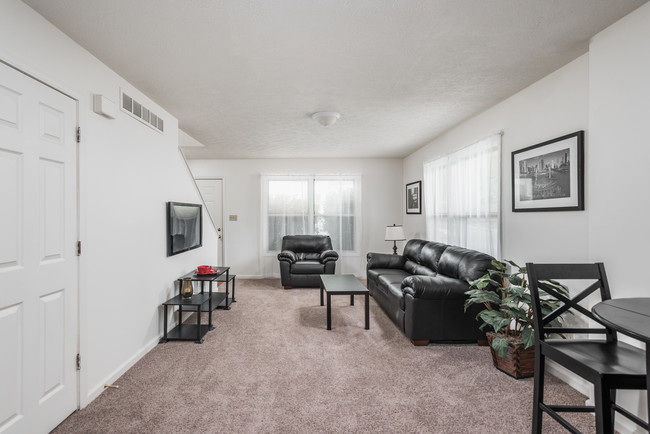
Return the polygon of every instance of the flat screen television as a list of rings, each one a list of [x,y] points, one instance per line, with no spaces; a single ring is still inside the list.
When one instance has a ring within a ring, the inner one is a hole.
[[[167,202],[167,256],[171,256],[197,248],[202,246],[202,206],[198,204],[194,204],[174,202]]]

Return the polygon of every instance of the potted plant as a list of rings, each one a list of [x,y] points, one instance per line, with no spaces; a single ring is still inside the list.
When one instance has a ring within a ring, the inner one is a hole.
[[[512,273],[508,273],[507,264],[497,261],[491,261],[494,268],[480,278],[470,283],[472,289],[466,292],[469,297],[465,304],[465,309],[474,304],[483,304],[486,308],[477,315],[477,319],[482,322],[480,329],[489,328],[493,330],[486,333],[495,367],[516,378],[530,377],[534,375],[534,329],[531,296],[526,278],[526,269],[509,260],[504,261],[514,268]],[[541,290],[540,299],[542,314],[546,315],[559,307],[559,301]],[[556,281],[545,281],[562,295],[568,295],[568,288]],[[548,326],[561,327],[561,316],[552,321]]]

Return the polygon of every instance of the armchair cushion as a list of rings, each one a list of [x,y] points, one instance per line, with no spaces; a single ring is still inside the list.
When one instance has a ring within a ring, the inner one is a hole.
[[[296,263],[291,267],[291,272],[294,274],[324,274],[324,266],[322,263],[315,261],[300,261]]]
[[[291,251],[287,250],[283,251],[278,254],[278,260],[283,261],[285,261],[294,264],[297,260],[297,258],[295,253]]]
[[[324,263],[322,264],[332,261],[337,261],[339,257],[338,253],[333,250],[326,250],[320,253],[319,262]]]

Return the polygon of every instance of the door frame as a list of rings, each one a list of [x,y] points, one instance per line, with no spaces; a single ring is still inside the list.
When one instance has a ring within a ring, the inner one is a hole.
[[[83,357],[87,350],[87,340],[86,331],[87,311],[86,307],[87,303],[85,290],[86,286],[87,268],[85,256],[77,256],[77,337],[76,342],[77,352],[81,357],[81,369],[76,370],[76,405],[77,409],[87,406],[91,400],[84,391],[87,391],[87,369],[83,369]],[[85,124],[86,112],[91,108],[90,103],[82,99],[82,93],[62,84],[44,72],[32,66],[21,61],[3,50],[0,50],[0,62],[9,67],[48,87],[72,99],[76,104],[76,125],[78,129]],[[77,205],[76,218],[77,240],[82,242],[85,238],[87,217],[84,205],[85,205],[86,191],[85,187],[87,174],[85,170],[86,157],[84,143],[85,143],[83,132],[80,140],[77,144],[76,178]]]
[[[226,245],[227,243],[227,239],[225,227],[226,227],[227,220],[224,218],[225,216],[226,190],[226,180],[225,176],[201,176],[192,178],[196,181],[215,180],[221,180],[221,202],[222,200],[221,209],[221,216],[223,229],[222,233],[220,259],[222,263],[218,265],[227,265],[226,257],[227,251]],[[198,186],[195,181],[195,186],[201,198],[202,202],[204,202],[200,190]],[[212,219],[210,219],[213,225],[214,231],[218,234],[217,228],[212,221]]]

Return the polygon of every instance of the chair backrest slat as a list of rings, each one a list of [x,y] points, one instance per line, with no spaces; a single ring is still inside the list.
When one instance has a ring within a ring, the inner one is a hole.
[[[600,279],[600,275],[598,263],[594,264],[535,264],[536,273],[538,280],[545,280],[576,279],[580,280],[595,279]]]
[[[536,341],[543,342],[547,334],[555,333],[590,334],[606,334],[607,341],[616,341],[616,335],[614,331],[606,327],[601,329],[584,327],[561,328],[546,326],[568,311],[576,311],[594,321],[602,324],[589,310],[578,304],[593,293],[598,291],[601,300],[606,300],[611,298],[603,263],[587,264],[540,264],[528,263],[526,267],[528,275],[533,307],[533,318]],[[549,281],[558,281],[561,280],[596,280],[574,297],[568,297],[560,293],[550,285]],[[540,290],[545,292],[559,301],[562,305],[543,317],[540,299]]]

